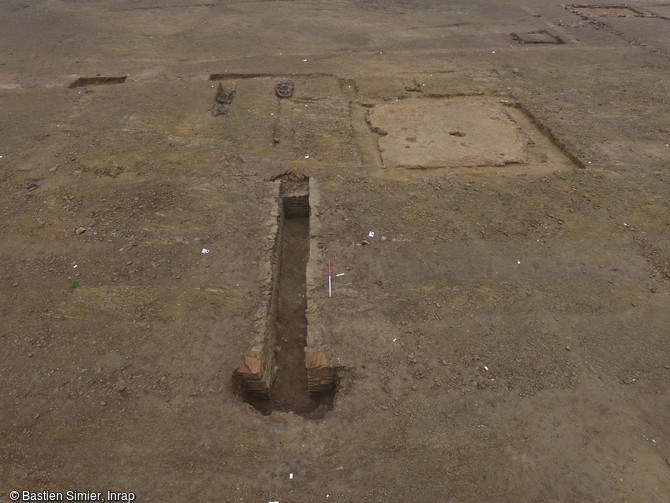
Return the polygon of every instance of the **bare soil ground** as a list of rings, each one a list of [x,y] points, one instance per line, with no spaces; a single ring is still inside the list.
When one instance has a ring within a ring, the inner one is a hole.
[[[370,1],[4,0],[0,6],[0,501],[9,501],[10,491],[130,491],[138,501],[260,502],[557,501],[574,502],[669,502],[670,496],[670,23],[664,1],[633,1],[615,8],[571,8],[552,1]],[[310,177],[309,253],[304,282],[307,339],[339,370],[334,407],[319,419],[279,409],[265,416],[234,392],[232,376],[254,344],[271,284],[278,205],[276,176],[291,172]],[[293,96],[278,98],[276,84],[293,82]],[[328,297],[328,261],[333,267],[332,297]]]

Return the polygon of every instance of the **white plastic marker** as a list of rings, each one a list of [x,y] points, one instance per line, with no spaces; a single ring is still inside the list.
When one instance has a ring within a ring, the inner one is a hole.
[[[333,296],[332,295],[332,287],[331,268],[331,261],[329,261],[329,275],[328,279],[329,289],[329,297]]]

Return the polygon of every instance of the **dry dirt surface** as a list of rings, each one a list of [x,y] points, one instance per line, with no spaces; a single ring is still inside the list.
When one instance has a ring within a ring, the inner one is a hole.
[[[2,0],[0,15],[0,501],[78,500],[158,502],[572,502],[661,503],[670,501],[670,16],[663,0],[630,1],[625,5],[565,5],[552,0],[438,1]]]

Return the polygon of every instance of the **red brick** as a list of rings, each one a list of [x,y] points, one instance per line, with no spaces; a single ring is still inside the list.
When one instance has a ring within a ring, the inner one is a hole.
[[[240,371],[243,374],[261,375],[261,361],[253,355],[245,356],[244,363]]]
[[[323,367],[328,367],[326,356],[323,352],[315,352],[317,353],[306,354],[305,365],[307,369],[313,369]]]

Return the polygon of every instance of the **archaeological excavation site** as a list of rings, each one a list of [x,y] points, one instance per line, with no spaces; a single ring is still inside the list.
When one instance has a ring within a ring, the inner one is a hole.
[[[670,6],[665,0],[638,0],[624,4],[567,4],[551,1],[289,0],[6,0],[0,4],[0,365],[0,501],[275,502],[570,502],[665,503],[670,495]]]

